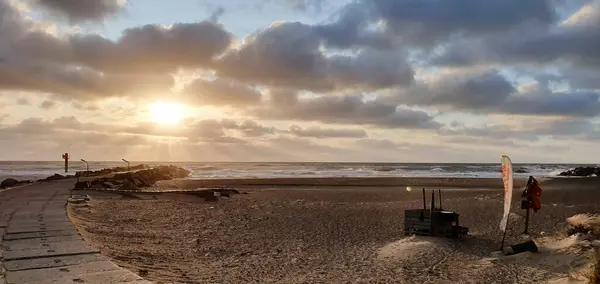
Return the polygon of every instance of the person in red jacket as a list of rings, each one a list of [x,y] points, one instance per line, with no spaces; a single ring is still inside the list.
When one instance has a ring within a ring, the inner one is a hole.
[[[537,180],[532,176],[530,176],[525,190],[522,195],[522,197],[526,197],[529,202],[530,206],[533,210],[535,212],[539,211],[541,208],[541,202],[539,198],[540,198],[542,191],[542,189],[539,184]]]

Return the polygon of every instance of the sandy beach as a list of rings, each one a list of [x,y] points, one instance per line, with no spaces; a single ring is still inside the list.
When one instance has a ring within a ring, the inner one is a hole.
[[[159,283],[525,283],[542,282],[567,277],[577,262],[590,256],[574,254],[571,250],[532,254],[527,253],[516,257],[499,257],[493,253],[500,248],[501,234],[497,227],[502,213],[502,190],[496,187],[498,180],[468,179],[396,179],[375,187],[375,180],[343,179],[286,179],[267,181],[229,180],[221,183],[241,189],[244,193],[212,203],[192,196],[160,195],[150,200],[134,199],[120,195],[86,191],[92,198],[87,207],[77,209],[69,208],[69,214],[86,240],[120,265]],[[541,242],[555,242],[565,237],[566,218],[581,213],[600,213],[600,193],[597,189],[597,179],[549,179],[543,181],[542,210],[531,217],[530,234]],[[460,240],[437,239],[421,237],[405,237],[402,232],[403,210],[422,207],[421,190],[406,191],[400,184],[407,184],[460,189],[443,191],[443,208],[461,213],[461,224],[470,228],[470,235]],[[522,243],[523,213],[515,196],[506,244]],[[220,184],[214,180],[199,181],[173,181],[159,184],[165,188],[190,188]],[[521,195],[521,189],[516,185],[514,195]]]

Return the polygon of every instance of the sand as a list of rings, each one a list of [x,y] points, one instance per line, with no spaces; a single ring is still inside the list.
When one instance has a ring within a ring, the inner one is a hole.
[[[582,213],[600,213],[600,190],[596,190],[596,179],[562,179],[543,181],[542,211],[532,216],[530,228],[531,237],[545,246],[540,254],[527,253],[509,257],[498,255],[501,237],[498,226],[502,212],[502,190],[466,186],[470,189],[444,191],[443,208],[461,213],[461,224],[470,228],[470,235],[460,241],[422,237],[405,237],[402,232],[403,210],[422,207],[421,190],[406,191],[404,186],[368,186],[373,182],[345,181],[355,185],[335,185],[319,186],[316,180],[289,181],[275,181],[270,185],[246,185],[247,181],[237,182],[248,193],[220,199],[217,203],[208,203],[190,196],[183,198],[164,196],[154,200],[125,199],[118,195],[90,192],[92,199],[86,208],[75,210],[69,207],[69,213],[88,242],[121,265],[134,271],[141,271],[148,279],[162,283],[540,283],[551,281],[576,281],[572,268],[582,268],[587,259],[579,240],[564,240],[567,218]],[[522,242],[523,213],[515,197],[509,225],[507,244]],[[443,181],[448,188],[460,188],[465,181],[454,183]],[[177,181],[178,185],[186,188],[185,182]],[[472,184],[482,183],[474,178]],[[207,184],[216,181],[199,182]]]

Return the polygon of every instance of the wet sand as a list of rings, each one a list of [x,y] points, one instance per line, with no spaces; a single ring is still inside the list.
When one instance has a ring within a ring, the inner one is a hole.
[[[448,188],[462,188],[466,190],[447,190],[443,192],[443,208],[459,212],[462,225],[469,227],[470,235],[462,240],[428,239],[405,239],[402,230],[404,209],[422,208],[421,190],[406,191],[404,186],[368,186],[373,181],[336,180],[337,185],[318,186],[322,181],[289,180],[284,185],[279,181],[248,185],[246,181],[236,183],[248,193],[210,203],[198,198],[165,196],[152,200],[138,200],[110,194],[89,192],[92,197],[88,207],[80,209],[69,208],[69,214],[86,240],[120,265],[145,275],[146,279],[163,283],[532,283],[566,276],[569,265],[541,264],[529,260],[513,261],[483,261],[499,249],[501,238],[498,225],[502,212],[502,190],[481,188],[481,180],[474,179],[464,188],[464,180],[457,183],[442,182]],[[579,213],[600,213],[600,179],[556,179],[543,181],[542,210],[531,218],[530,233],[535,237],[554,235],[565,230],[566,218]],[[521,242],[524,211],[518,208],[521,189],[516,188],[506,244]],[[170,183],[186,188],[184,181]],[[364,185],[348,185],[352,182],[364,182]],[[198,185],[197,181],[189,184],[187,189]],[[216,181],[202,181],[205,186]]]

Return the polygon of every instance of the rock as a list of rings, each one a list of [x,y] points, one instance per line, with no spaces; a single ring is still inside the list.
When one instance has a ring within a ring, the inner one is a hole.
[[[41,180],[37,180],[40,182],[46,182],[58,180],[62,180],[68,178],[64,176],[59,174],[55,174],[53,175]]]
[[[81,190],[88,189],[92,187],[92,185],[90,181],[85,181],[81,182],[77,182],[75,185],[74,191],[75,190]]]
[[[121,183],[117,183],[117,181],[104,181],[106,182],[102,182],[102,187],[104,188],[113,189],[118,188],[123,184]]]
[[[19,184],[19,180],[18,182],[17,180],[12,178],[10,178],[3,180],[0,184],[0,188],[6,188],[15,186]]]
[[[517,173],[527,173],[529,172],[525,169],[521,168],[522,169],[518,169],[514,172]]]
[[[582,177],[591,176],[600,176],[600,167],[579,167],[563,172],[560,173],[559,176],[578,176]]]
[[[136,186],[140,187],[146,185],[137,177],[133,179],[133,182]]]
[[[160,166],[153,168],[145,168],[148,166],[142,165],[136,168],[141,168],[140,170],[133,172],[123,172],[117,173],[110,177],[101,178],[91,181],[91,188],[103,188],[129,190],[139,190],[140,188],[153,186],[157,181],[164,180],[169,180],[175,178],[185,178],[191,173],[187,170],[174,166]],[[116,168],[112,170],[120,170]]]
[[[118,188],[121,190],[129,190],[133,191],[141,189],[132,182],[128,180],[125,180],[121,186]]]
[[[211,195],[207,196],[203,199],[207,202],[216,202],[218,201],[218,197],[214,195]]]

